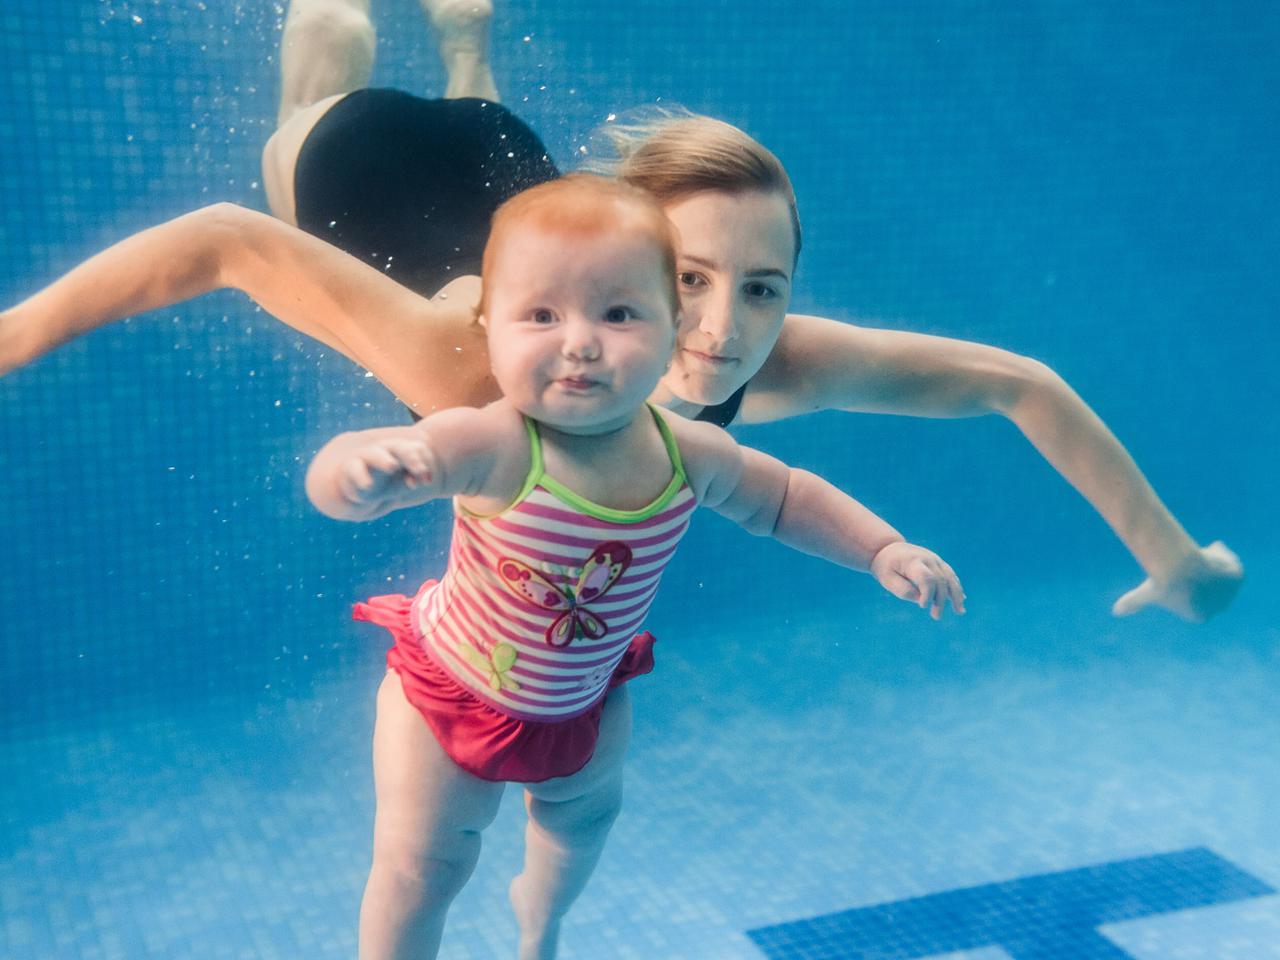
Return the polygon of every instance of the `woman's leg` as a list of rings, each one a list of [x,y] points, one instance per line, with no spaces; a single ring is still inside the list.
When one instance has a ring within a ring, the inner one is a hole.
[[[291,0],[284,25],[280,51],[281,75],[281,93],[277,126],[283,126],[298,111],[328,97],[349,92],[367,86],[373,66],[375,50],[375,29],[370,21],[370,0]]]
[[[599,859],[611,827],[621,808],[623,761],[631,733],[631,707],[625,686],[619,686],[610,693],[603,713],[596,751],[588,765],[574,775],[527,786],[525,797],[528,815],[524,869],[511,885],[510,894],[521,932],[519,960],[547,960],[555,956],[560,921],[584,888]]]
[[[360,910],[360,960],[433,959],[437,953],[448,907],[472,873],[480,850],[480,833],[495,817],[504,785],[479,779],[460,769],[442,750],[422,717],[405,698],[398,673],[388,672],[379,690],[373,748],[377,808],[372,866]]]
[[[277,218],[298,226],[295,178],[299,155],[313,128],[337,102],[349,93],[368,85],[375,54],[375,31],[370,18],[370,0],[290,0],[281,43],[281,92],[277,130],[265,144],[262,157],[263,182],[269,209]],[[436,31],[448,81],[445,98],[474,97],[497,101],[498,94],[489,64],[489,27],[492,16],[492,0],[419,0]]]
[[[448,79],[444,97],[448,99],[471,97],[498,102],[499,96],[489,62],[489,33],[493,10],[492,0],[418,0],[437,34],[440,53]]]
[[[281,91],[277,130],[265,144],[262,157],[263,184],[272,215],[297,226],[294,178],[298,155],[310,132],[331,106],[349,93],[366,86],[371,75],[375,49],[375,31],[369,16],[369,0],[290,0],[281,43]]]

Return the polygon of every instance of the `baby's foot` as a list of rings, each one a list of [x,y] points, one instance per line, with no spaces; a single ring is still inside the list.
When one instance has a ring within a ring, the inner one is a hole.
[[[509,888],[509,897],[520,929],[519,960],[554,960],[557,951],[559,924],[535,917],[522,883],[523,875],[519,875],[512,882]]]
[[[493,11],[492,0],[421,0],[438,37],[440,53],[448,76],[445,98],[475,97],[497,102],[499,95],[489,63],[489,30]]]

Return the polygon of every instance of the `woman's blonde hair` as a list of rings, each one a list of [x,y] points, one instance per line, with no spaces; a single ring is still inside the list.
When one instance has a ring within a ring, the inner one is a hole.
[[[680,108],[646,108],[620,120],[613,120],[601,126],[592,137],[582,170],[615,178],[649,192],[663,206],[706,190],[736,193],[751,191],[780,193],[789,205],[797,260],[802,238],[795,193],[786,170],[774,154],[742,130],[726,122]]]

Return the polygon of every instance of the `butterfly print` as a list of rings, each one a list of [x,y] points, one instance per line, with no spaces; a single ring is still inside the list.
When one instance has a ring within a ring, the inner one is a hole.
[[[488,655],[470,644],[460,644],[460,650],[464,657],[476,668],[486,672],[489,686],[496,692],[504,690],[520,691],[520,684],[508,675],[518,657],[516,649],[508,643],[498,643]]]
[[[503,582],[519,596],[545,610],[558,613],[545,632],[546,643],[554,647],[565,647],[578,635],[594,640],[605,636],[608,631],[607,623],[597,614],[587,608],[586,604],[603,596],[628,568],[632,560],[632,551],[624,542],[612,541],[598,545],[588,557],[575,586],[558,587],[545,576],[519,560],[502,556],[498,562],[498,572]]]

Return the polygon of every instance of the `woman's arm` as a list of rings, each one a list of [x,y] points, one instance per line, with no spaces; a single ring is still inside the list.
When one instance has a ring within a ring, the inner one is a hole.
[[[478,282],[471,295],[436,301],[423,298],[336,247],[268,216],[231,204],[216,204],[138,233],[98,254],[20,304],[0,314],[0,374],[28,362],[64,342],[118,319],[176,303],[228,286],[246,292],[270,314],[363,365],[399,397],[425,413],[438,408],[485,403],[498,395],[489,377],[483,334],[472,321]]]
[[[998,413],[1012,421],[1047,461],[1091,503],[1139,562],[1151,579],[1117,603],[1116,613],[1129,613],[1149,604],[1164,606],[1189,620],[1204,620],[1229,605],[1243,577],[1239,561],[1222,544],[1200,549],[1170,513],[1119,441],[1062,378],[1037,361],[981,344],[897,331],[869,329],[814,317],[788,316],[776,349],[752,383],[743,405],[744,420],[770,420],[822,409],[952,418]]]
[[[949,598],[957,613],[963,613],[963,593],[952,569],[932,552],[904,541],[902,535],[873,512],[815,474],[788,466],[765,453],[736,444],[723,430],[710,424],[689,422],[672,414],[664,414],[679,442],[688,480],[701,504],[715,510],[757,536],[769,536],[794,549],[858,571],[870,572],[887,590],[928,610],[938,620]]]

